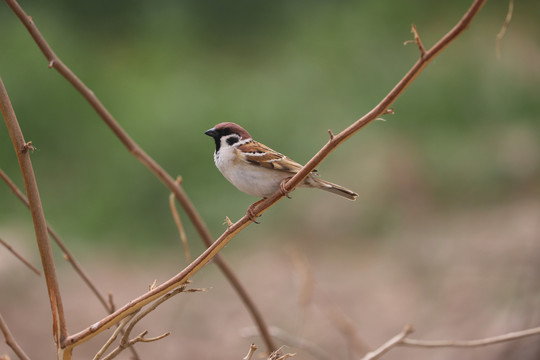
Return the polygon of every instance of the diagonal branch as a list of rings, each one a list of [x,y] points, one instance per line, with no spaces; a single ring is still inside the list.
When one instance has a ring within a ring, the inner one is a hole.
[[[94,109],[129,151],[168,187],[175,195],[207,247],[212,244],[213,239],[206,225],[184,191],[165,170],[138,145],[123,129],[95,95],[55,54],[34,23],[32,18],[25,13],[16,0],[5,0],[27,29],[49,62],[49,66],[55,69],[75,87]],[[268,352],[272,351],[276,348],[270,336],[264,319],[253,301],[237,277],[220,255],[214,260],[238,295],[260,330]]]
[[[0,244],[1,244],[16,257],[22,262],[35,273],[39,276],[41,275],[41,272],[27,260],[20,254],[16,251],[6,242],[1,238],[0,239]]]
[[[67,336],[67,331],[58,281],[44,214],[40,199],[39,192],[29,153],[29,144],[25,141],[7,92],[0,77],[0,109],[2,113],[19,162],[30,206],[38,246],[45,276],[49,297],[53,319],[53,332],[59,358],[64,356],[62,348],[62,344]],[[69,356],[69,352],[64,355]]]
[[[438,42],[421,57],[411,69],[380,103],[363,117],[334,137],[292,178],[285,185],[285,190],[292,191],[319,164],[339,145],[367,125],[386,112],[389,107],[432,60],[437,55],[466,29],[486,0],[476,0],[460,21]],[[133,147],[133,142],[123,131],[101,104],[89,89],[54,55],[33,23],[17,4],[15,0],[6,0],[28,29],[48,59],[51,65],[67,78],[86,98],[133,154],[153,171],[175,194],[203,239],[212,239],[204,235],[208,231],[182,189],[175,185],[173,179],[138,147]],[[69,349],[89,339],[122,320],[123,318],[184,283],[218,254],[225,245],[251,222],[250,217],[246,215],[233,224],[204,252],[183,270],[172,278],[120,308],[113,313],[86,329],[69,337],[63,345]],[[282,192],[279,191],[253,208],[253,214],[261,215],[283,197]]]
[[[69,262],[77,273],[83,280],[95,295],[109,313],[113,311],[113,308],[110,302],[108,302],[95,285],[69,250],[50,225],[47,224],[47,230],[49,234],[62,251],[65,259]],[[0,169],[0,176],[12,191],[26,207],[30,209],[30,205],[26,196],[22,193],[14,182]]]
[[[524,330],[512,332],[487,338],[472,340],[420,340],[408,338],[408,337],[413,331],[411,326],[407,325],[401,332],[390,339],[374,351],[367,353],[361,360],[374,360],[379,358],[384,354],[393,348],[399,346],[430,348],[452,347],[455,348],[467,348],[485,346],[516,340],[527,337],[540,335],[540,327],[532,328]]]
[[[47,229],[49,234],[62,251],[65,259],[69,262],[75,271],[83,280],[105,308],[108,313],[114,312],[114,305],[112,301],[112,293],[109,293],[108,301],[100,292],[89,276],[84,270],[64,243],[59,237],[49,224],[47,224]],[[11,190],[29,210],[30,206],[28,200],[13,181],[0,169],[0,176]],[[134,347],[129,347],[134,359],[140,359]]]
[[[511,332],[504,334],[481,339],[469,340],[422,340],[412,339],[405,337],[398,345],[402,346],[430,348],[449,347],[480,347],[519,339],[527,337],[540,335],[540,327]]]
[[[24,351],[15,340],[8,327],[1,314],[0,315],[0,330],[3,334],[6,343],[15,353],[21,360],[30,360],[30,359],[26,354]]]

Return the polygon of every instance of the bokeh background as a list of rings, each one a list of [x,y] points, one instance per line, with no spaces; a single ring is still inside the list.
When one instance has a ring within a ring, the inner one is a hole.
[[[247,228],[223,251],[272,326],[316,344],[327,358],[344,359],[357,356],[336,322],[336,311],[349,320],[366,350],[376,347],[411,322],[417,330],[415,337],[430,339],[483,337],[539,325],[540,212],[540,1],[515,1],[514,14],[497,58],[495,38],[505,20],[507,1],[489,1],[469,29],[428,67],[393,105],[395,113],[371,124],[336,150],[319,168],[323,177],[359,192],[357,202],[349,202],[326,193],[300,189],[265,213],[259,225]],[[225,216],[237,220],[256,199],[238,191],[219,174],[212,161],[213,141],[202,133],[217,123],[231,120],[244,126],[258,140],[304,163],[327,141],[329,128],[336,134],[375,106],[419,58],[416,46],[402,44],[411,39],[410,24],[415,23],[427,48],[460,20],[471,1],[258,1],[236,0],[218,3],[183,1],[54,1],[21,3],[58,55],[96,94],[127,132],[173,176],[182,175],[184,188],[216,238],[224,229]],[[26,139],[38,147],[32,156],[46,217],[105,292],[113,291],[118,306],[143,292],[153,280],[164,281],[186,265],[169,208],[167,189],[123,147],[85,101],[58,73],[47,68],[46,59],[5,3],[0,4],[0,70]],[[245,337],[251,320],[215,266],[209,266],[194,278],[194,286],[209,290],[170,301],[142,326],[155,335],[171,329],[172,335],[159,343],[137,347],[144,358],[238,358],[245,355],[251,341],[263,346],[257,337]],[[44,283],[0,247],[0,311],[31,358],[54,357]],[[395,349],[387,359],[533,359],[540,355],[540,339],[532,339],[475,350],[441,350]],[[5,186],[0,185],[0,236],[38,265],[30,215]],[[102,308],[56,252],[70,333],[75,332],[101,318]],[[22,188],[17,162],[6,128],[0,126],[0,167]],[[316,280],[315,291],[302,302],[302,275],[297,259],[305,257]],[[198,254],[204,248],[182,212],[192,253]],[[296,348],[290,338],[277,340],[301,359],[318,358],[305,349]],[[89,357],[101,341],[96,339],[74,354]],[[0,353],[11,353],[2,342]]]

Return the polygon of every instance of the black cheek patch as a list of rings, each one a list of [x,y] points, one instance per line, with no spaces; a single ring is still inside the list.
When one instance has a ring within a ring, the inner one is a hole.
[[[226,140],[229,145],[231,146],[239,141],[239,138],[235,136],[233,136],[231,137]]]

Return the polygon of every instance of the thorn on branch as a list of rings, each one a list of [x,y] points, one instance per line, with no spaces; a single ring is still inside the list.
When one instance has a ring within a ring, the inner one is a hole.
[[[254,353],[257,349],[257,346],[255,344],[251,344],[250,347],[250,348],[247,354],[242,360],[251,360],[252,357]]]
[[[413,23],[411,31],[414,35],[414,40],[408,40],[404,42],[404,45],[407,45],[411,43],[416,43],[419,49],[421,54],[421,58],[423,58],[425,56],[426,52],[426,50],[422,42],[415,25]]]
[[[55,63],[55,59],[51,59],[49,62],[48,66],[49,70],[51,67],[52,69]]]
[[[389,114],[394,115],[395,113],[394,114],[394,109],[392,108],[388,108],[385,112],[385,114]]]
[[[228,216],[226,216],[224,224],[228,225],[227,226],[227,231],[233,224],[233,223]]]
[[[29,141],[24,144],[22,151],[22,153],[25,153],[29,151],[33,151],[32,152],[36,150],[36,148],[32,145],[32,141]]]
[[[109,291],[108,296],[109,309],[111,313],[115,311],[116,307],[114,303],[113,294],[114,293],[110,292]]]
[[[330,141],[331,141],[333,140],[335,136],[331,130],[329,129],[328,128],[328,132],[330,136]]]

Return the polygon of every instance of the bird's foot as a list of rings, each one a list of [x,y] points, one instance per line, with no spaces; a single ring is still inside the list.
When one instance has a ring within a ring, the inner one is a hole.
[[[285,184],[293,177],[286,177],[281,181],[279,186],[281,194],[284,196],[285,196],[290,199],[291,199],[291,196],[289,195],[290,191],[289,191],[285,188]]]
[[[254,209],[255,207],[265,200],[264,198],[250,205],[247,211],[247,215],[250,220],[256,224],[261,224],[255,220],[259,217],[255,214]]]

